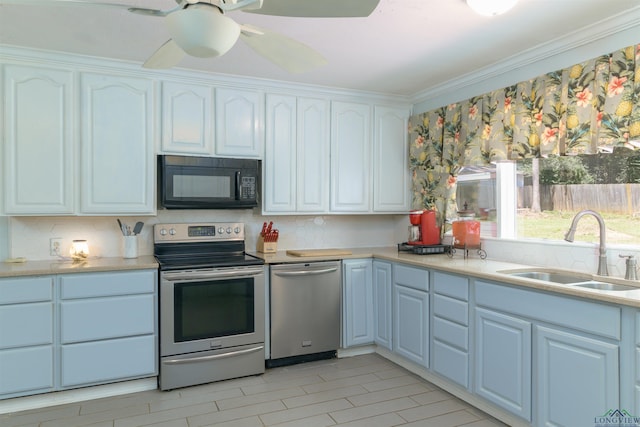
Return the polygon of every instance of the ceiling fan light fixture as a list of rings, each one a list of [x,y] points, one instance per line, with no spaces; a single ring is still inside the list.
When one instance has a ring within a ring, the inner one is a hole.
[[[168,29],[172,39],[188,54],[192,56],[205,58],[221,56],[231,49],[238,39],[240,34],[240,26],[233,20],[227,17],[216,7],[206,4],[196,4],[170,14],[166,17]]]
[[[466,0],[467,5],[478,14],[486,16],[494,16],[502,14],[506,12],[512,8],[517,2],[517,0]]]

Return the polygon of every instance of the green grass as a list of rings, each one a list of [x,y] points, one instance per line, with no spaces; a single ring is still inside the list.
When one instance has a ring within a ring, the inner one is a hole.
[[[575,212],[546,211],[538,214],[527,212],[519,212],[517,217],[518,237],[523,238],[529,238],[559,240],[563,240],[565,234],[569,228]],[[640,218],[629,215],[602,213],[606,227],[606,239],[608,244],[616,243],[623,244],[640,244]],[[591,214],[580,218],[575,236],[575,241],[594,242],[599,242],[599,228],[597,220]]]

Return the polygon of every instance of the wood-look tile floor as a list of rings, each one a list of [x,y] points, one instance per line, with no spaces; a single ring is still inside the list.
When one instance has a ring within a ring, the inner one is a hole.
[[[104,427],[189,427],[202,426],[235,427],[271,426],[286,427],[317,427],[332,426],[367,427],[414,426],[445,427],[449,426],[488,427],[505,426],[500,422],[397,365],[375,354],[320,361],[270,369],[263,375],[237,379],[163,392],[156,390],[1,415],[0,426],[76,427],[81,426]]]

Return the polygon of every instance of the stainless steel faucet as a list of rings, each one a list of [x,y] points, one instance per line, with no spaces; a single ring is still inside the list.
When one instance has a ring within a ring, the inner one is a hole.
[[[600,240],[599,245],[599,261],[597,274],[601,276],[608,276],[606,248],[606,229],[604,220],[600,214],[592,210],[582,210],[576,214],[572,221],[570,228],[565,235],[565,240],[573,243],[578,221],[583,216],[588,214],[594,216],[598,222],[599,226],[599,236]]]

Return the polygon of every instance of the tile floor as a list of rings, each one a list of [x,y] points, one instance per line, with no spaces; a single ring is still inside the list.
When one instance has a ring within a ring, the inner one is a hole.
[[[264,426],[297,427],[347,426],[352,427],[420,426],[439,427],[455,426],[478,427],[496,427],[505,425],[393,363],[375,354],[357,356],[269,369],[264,375],[243,378],[163,392],[155,390],[9,414],[0,415],[0,426],[59,427],[91,426],[96,427],[193,427],[197,426],[242,427]]]

